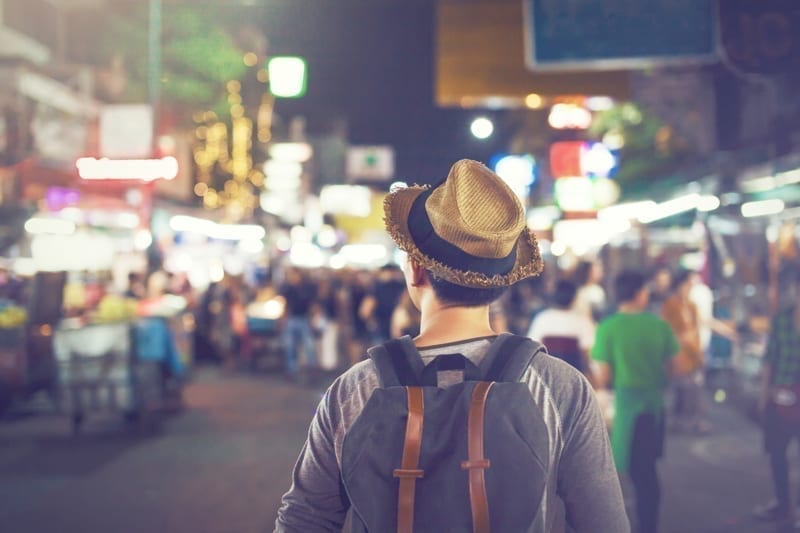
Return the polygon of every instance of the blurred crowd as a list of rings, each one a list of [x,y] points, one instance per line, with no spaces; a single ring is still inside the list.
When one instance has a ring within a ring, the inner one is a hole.
[[[292,267],[264,274],[251,283],[242,276],[227,276],[191,300],[196,322],[195,352],[197,360],[216,361],[230,368],[251,367],[259,358],[268,357],[292,379],[305,370],[341,371],[365,358],[367,348],[391,338],[419,333],[419,314],[407,295],[403,271],[395,265],[387,265],[377,270],[300,269]],[[594,382],[593,367],[590,356],[598,322],[613,312],[616,304],[607,295],[608,280],[599,261],[584,261],[553,279],[533,278],[514,285],[491,308],[492,327],[496,330],[529,336],[545,344],[551,353],[569,362]],[[712,336],[715,342],[713,353],[722,358],[737,338],[736,327],[730,320],[714,317],[715,302],[712,291],[696,272],[658,267],[648,274],[649,311],[664,318],[673,328],[685,351],[686,372],[702,369],[712,353]],[[186,295],[190,292],[178,282],[172,281],[168,289]],[[131,279],[132,292],[142,292],[141,282],[135,275]],[[257,342],[267,336],[274,342],[267,344]],[[696,428],[702,430],[704,425],[693,421]]]

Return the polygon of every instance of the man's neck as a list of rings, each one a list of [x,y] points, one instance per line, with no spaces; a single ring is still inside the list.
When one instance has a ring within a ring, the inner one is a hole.
[[[435,302],[427,302],[422,305],[420,335],[413,340],[417,346],[429,346],[450,343],[472,338],[491,336],[497,334],[491,328],[489,318],[489,306],[475,307],[444,307]]]
[[[634,314],[644,312],[644,307],[636,303],[630,302],[622,303],[618,306],[618,311],[622,313],[629,313]]]

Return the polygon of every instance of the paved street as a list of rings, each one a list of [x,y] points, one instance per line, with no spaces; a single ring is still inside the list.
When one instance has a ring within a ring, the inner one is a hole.
[[[71,437],[66,419],[50,415],[15,416],[0,423],[0,531],[17,533],[158,532],[258,532],[270,530],[281,495],[288,486],[290,470],[322,390],[281,383],[278,378],[230,374],[212,368],[198,372],[186,395],[188,410],[167,420],[162,432],[150,437],[137,435],[112,417],[90,419],[82,436]],[[725,405],[714,405],[712,415],[716,430],[706,438],[670,435],[666,459],[660,464],[665,495],[661,519],[664,533],[719,532],[757,533],[775,530],[750,521],[750,507],[771,495],[770,482],[756,427]]]

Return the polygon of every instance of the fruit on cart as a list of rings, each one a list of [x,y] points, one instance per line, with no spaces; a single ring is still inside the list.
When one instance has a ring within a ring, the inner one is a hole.
[[[27,310],[21,307],[12,305],[0,308],[0,328],[7,329],[17,328],[23,325],[27,322]]]
[[[96,321],[103,322],[110,322],[130,320],[136,316],[136,304],[135,300],[127,299],[117,295],[108,294],[103,297],[98,306],[94,317]]]

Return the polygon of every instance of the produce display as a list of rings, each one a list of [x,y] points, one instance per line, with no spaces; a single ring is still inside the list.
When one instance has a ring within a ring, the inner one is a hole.
[[[27,322],[27,313],[26,309],[7,301],[0,301],[0,328],[5,329],[10,329],[17,328],[23,325]]]
[[[137,314],[137,301],[112,294],[107,294],[101,300],[93,317],[95,321],[104,323],[122,321],[133,319]]]

